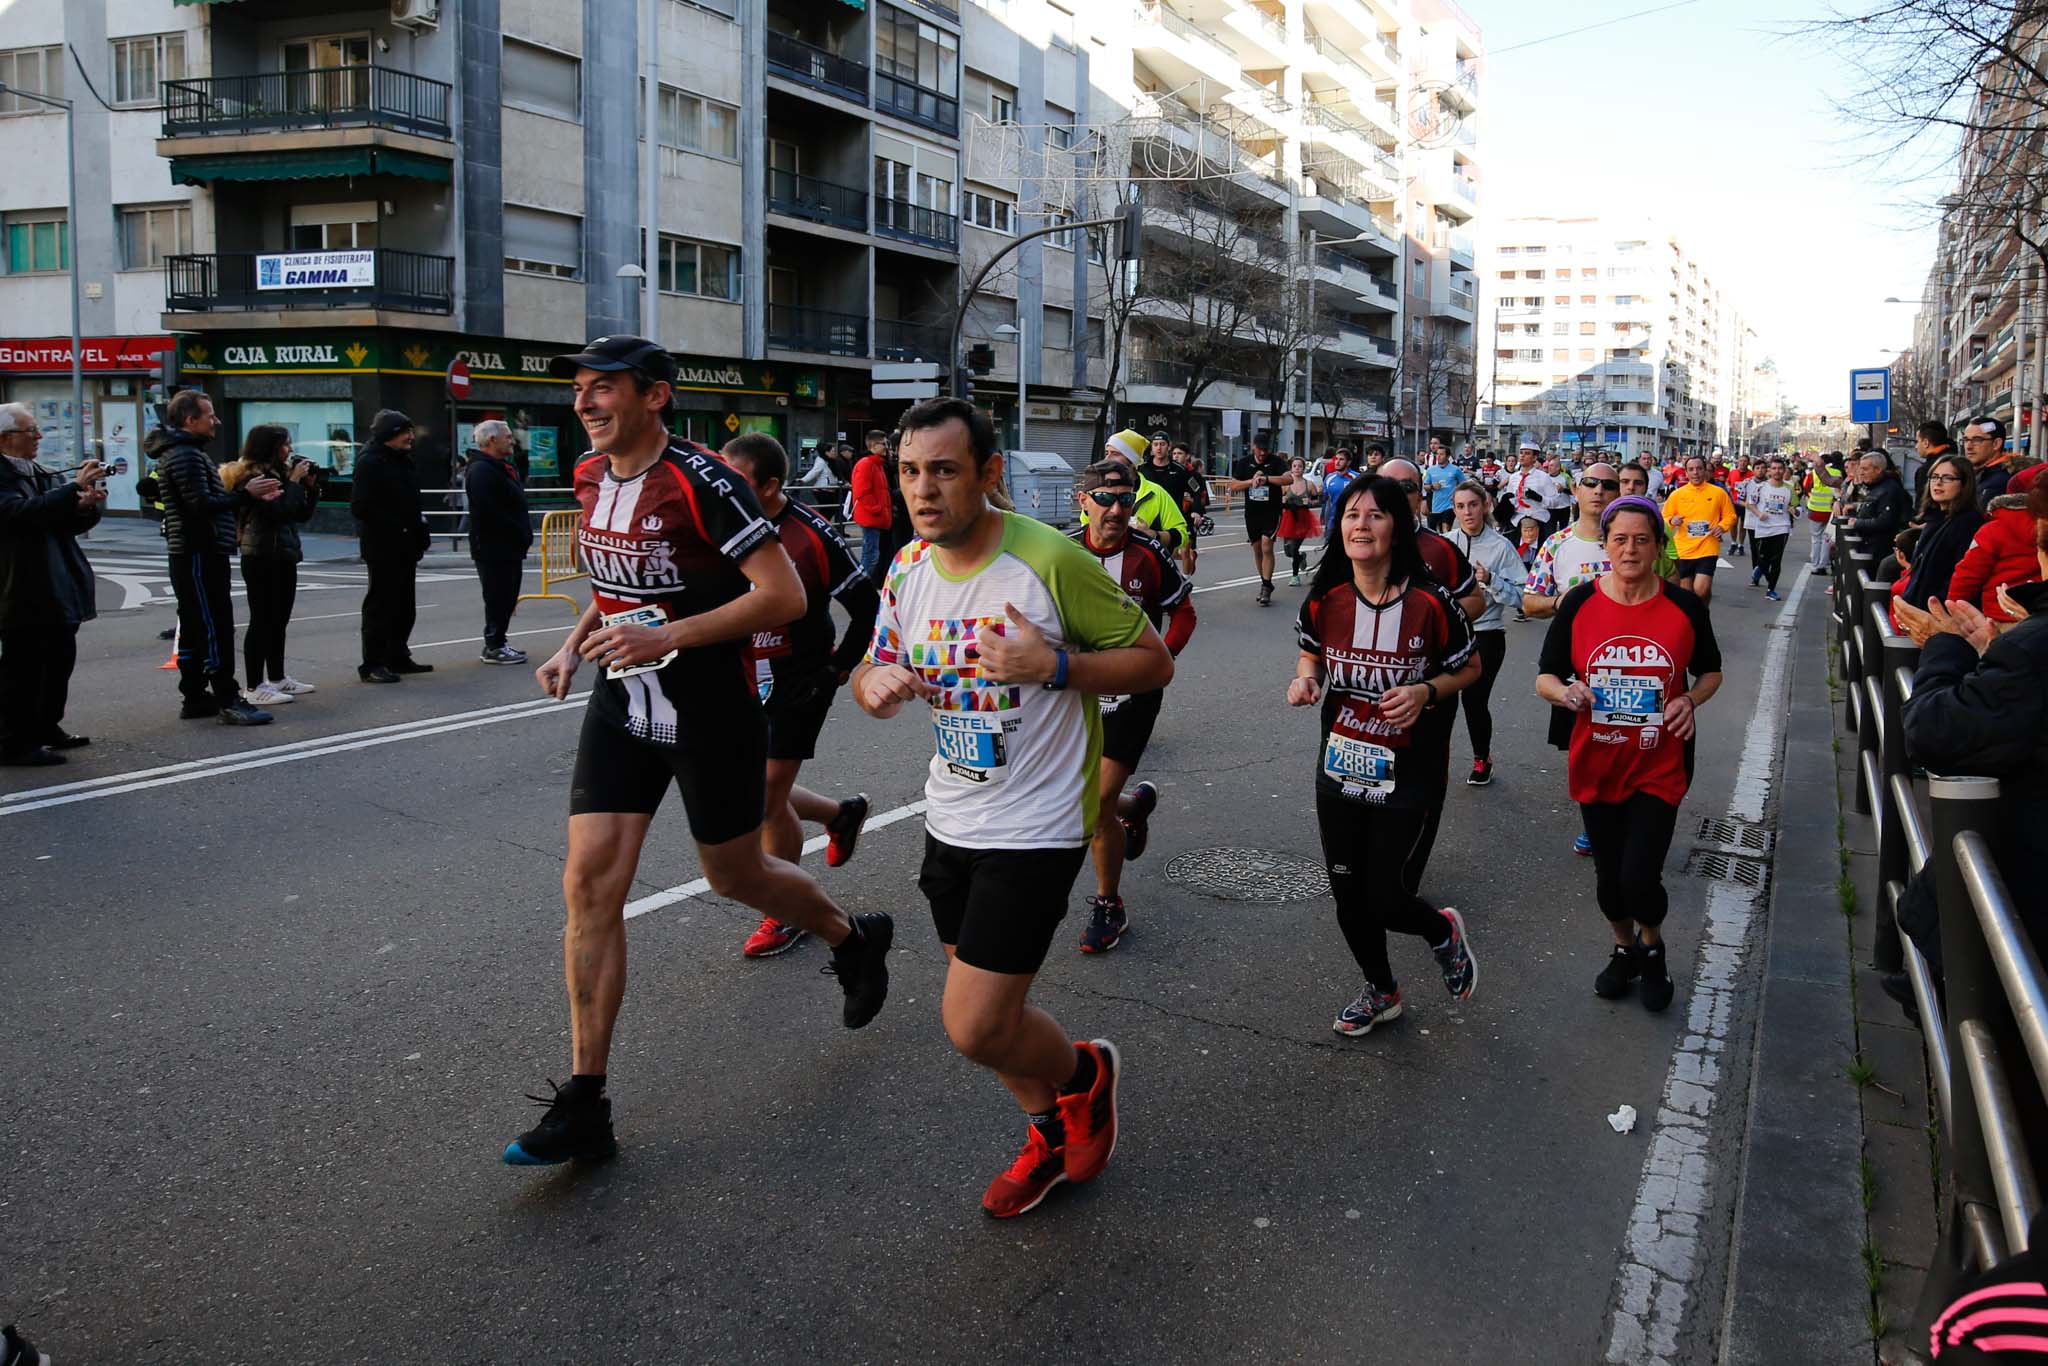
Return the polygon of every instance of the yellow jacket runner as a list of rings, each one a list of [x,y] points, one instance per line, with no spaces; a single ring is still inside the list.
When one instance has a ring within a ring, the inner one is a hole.
[[[1721,535],[1734,533],[1737,516],[1729,496],[1718,486],[1709,482],[1696,486],[1689,483],[1681,486],[1667,498],[1663,511],[1664,519],[1673,529],[1673,548],[1679,561],[1719,556]]]

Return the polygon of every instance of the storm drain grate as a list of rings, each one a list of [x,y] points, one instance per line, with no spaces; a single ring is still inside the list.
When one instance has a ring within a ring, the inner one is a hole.
[[[1321,898],[1330,895],[1328,878],[1321,862],[1282,852],[1227,847],[1190,851],[1174,857],[1166,866],[1167,880],[1204,894],[1224,900],[1266,904],[1276,904]]]
[[[1713,850],[1694,849],[1688,858],[1684,870],[1687,876],[1732,882],[1745,887],[1762,889],[1768,881],[1769,865],[1767,861]]]
[[[1770,855],[1773,844],[1772,832],[1760,824],[1729,818],[1704,818],[1700,824],[1698,840],[1702,845],[1719,846],[1732,853],[1762,857]]]

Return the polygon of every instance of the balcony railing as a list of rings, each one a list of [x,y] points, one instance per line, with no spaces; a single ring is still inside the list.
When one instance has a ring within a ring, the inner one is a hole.
[[[163,115],[161,135],[166,138],[228,135],[298,129],[361,126],[378,127],[439,139],[451,138],[451,85],[403,71],[371,65],[162,81]]]
[[[1474,311],[1476,304],[1473,292],[1452,289],[1448,291],[1448,301],[1450,306],[1468,312]]]
[[[958,216],[903,201],[891,199],[876,199],[874,231],[878,234],[951,251],[957,251],[960,237]]]
[[[196,312],[362,308],[441,314],[453,312],[454,258],[386,248],[374,249],[371,278],[367,283],[322,285],[314,287],[259,287],[258,253],[223,253],[165,257],[166,308],[171,311]]]
[[[776,73],[821,90],[867,104],[869,99],[869,69],[864,63],[834,54],[794,36],[770,30],[767,35],[766,56],[769,67]]]
[[[1448,246],[1453,257],[1463,257],[1469,262],[1474,258],[1475,250],[1474,240],[1470,234],[1461,232],[1452,232],[1449,237]]]
[[[867,354],[867,320],[864,316],[772,303],[768,305],[767,338],[769,347],[861,358]]]
[[[776,168],[770,168],[768,175],[768,209],[772,212],[824,224],[864,231],[867,227],[868,196],[867,191]]]
[[[875,321],[875,359],[904,362],[913,361],[943,361],[949,334],[944,326],[878,317]]]
[[[1235,65],[1238,61],[1237,55],[1227,45],[1183,15],[1165,0],[1139,0],[1134,10],[1140,20],[1157,24],[1170,32],[1204,46]]]
[[[912,81],[879,71],[874,74],[875,88],[874,106],[880,111],[950,134],[958,132],[959,107],[957,98],[919,85]]]

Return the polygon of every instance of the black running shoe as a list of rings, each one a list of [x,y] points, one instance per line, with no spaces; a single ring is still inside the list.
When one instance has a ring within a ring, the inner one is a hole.
[[[523,1166],[554,1165],[573,1160],[602,1160],[616,1155],[617,1147],[611,1122],[611,1100],[602,1094],[592,1097],[562,1089],[549,1080],[553,1096],[545,1098],[529,1094],[527,1098],[547,1108],[539,1123],[507,1144],[502,1156],[503,1164]]]
[[[857,932],[833,950],[832,960],[819,970],[837,977],[844,995],[843,1024],[850,1029],[862,1028],[878,1014],[887,997],[888,979],[886,956],[893,944],[893,919],[887,912],[868,912],[852,917]]]
[[[51,1366],[51,1358],[46,1354],[40,1353],[34,1345],[19,1334],[13,1325],[7,1325],[0,1329],[0,1366]]]
[[[1639,946],[1627,946],[1615,944],[1608,962],[1596,977],[1594,984],[1595,994],[1605,999],[1619,999],[1628,993],[1631,983],[1641,975],[1642,969]]]
[[[1142,856],[1147,846],[1149,837],[1149,817],[1158,804],[1158,789],[1150,782],[1141,782],[1132,789],[1133,810],[1129,816],[1119,817],[1126,839],[1125,860],[1134,860]]]
[[[829,867],[843,867],[853,857],[859,837],[870,813],[871,803],[867,794],[862,793],[840,802],[838,812],[826,827],[828,838],[826,861]]]
[[[179,713],[180,719],[212,719],[220,714],[220,704],[210,699],[199,701],[187,701],[182,704]]]
[[[1114,949],[1128,929],[1128,917],[1120,897],[1107,898],[1096,896],[1088,899],[1091,916],[1089,925],[1084,929],[1080,942],[1080,950],[1084,953],[1102,953]]]
[[[220,705],[216,718],[221,724],[235,726],[257,726],[270,724],[274,718],[271,713],[238,699]]]
[[[1662,945],[1655,948],[1645,948],[1642,953],[1642,966],[1638,990],[1641,1002],[1646,1010],[1654,1013],[1663,1011],[1670,1005],[1675,993],[1675,987],[1668,974]]]

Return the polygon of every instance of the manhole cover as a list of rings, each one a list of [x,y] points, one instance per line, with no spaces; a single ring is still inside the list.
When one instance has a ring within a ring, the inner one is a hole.
[[[1710,850],[1694,849],[1689,856],[1683,872],[1689,876],[1732,882],[1745,887],[1760,889],[1768,882],[1769,864],[1764,860]]]
[[[1761,856],[1769,855],[1772,847],[1772,833],[1765,827],[1755,823],[1728,818],[1706,818],[1701,821],[1698,837],[1700,844],[1720,846],[1733,853]]]
[[[1227,900],[1271,904],[1316,899],[1330,895],[1327,875],[1321,862],[1286,853],[1248,848],[1213,848],[1187,852],[1173,858],[1166,867],[1167,879],[1207,895]]]

